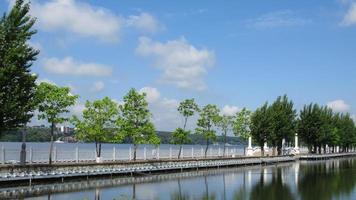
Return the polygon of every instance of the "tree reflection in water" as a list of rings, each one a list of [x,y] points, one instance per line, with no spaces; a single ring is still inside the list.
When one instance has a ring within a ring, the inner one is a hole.
[[[272,173],[272,180],[268,183],[265,182],[265,178],[266,174],[261,170],[260,180],[256,185],[255,184],[251,190],[251,192],[250,199],[254,200],[256,199],[273,200],[277,199],[290,200],[295,199],[288,185],[283,183],[282,178],[282,170],[281,168],[277,168],[275,169],[277,170]]]
[[[356,166],[356,159],[349,159],[347,160],[334,160],[324,161],[323,160],[324,164],[318,163],[301,165],[301,177],[298,183],[298,190],[302,199],[308,200],[321,199],[325,200],[329,200],[342,197],[345,199],[350,199],[350,195],[355,188],[356,182],[356,169],[353,168]]]

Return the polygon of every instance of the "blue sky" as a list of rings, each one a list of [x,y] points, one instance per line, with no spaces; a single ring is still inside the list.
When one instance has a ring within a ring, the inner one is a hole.
[[[356,113],[356,36],[356,1],[348,0],[316,0],[310,1],[272,0],[226,1],[222,3],[218,1],[155,1],[139,0],[135,1],[63,0],[32,0],[31,14],[38,18],[36,26],[38,33],[30,42],[42,52],[32,68],[42,81],[49,81],[62,86],[70,86],[74,92],[82,97],[72,111],[75,115],[81,112],[85,100],[92,100],[108,96],[120,102],[124,94],[132,87],[147,93],[154,122],[158,130],[172,130],[183,123],[176,110],[177,103],[186,98],[195,98],[200,105],[211,103],[218,105],[224,113],[230,114],[243,107],[253,110],[266,101],[272,102],[279,95],[287,94],[294,102],[297,109],[311,102],[328,105],[336,111]],[[12,0],[0,0],[0,12],[6,12],[11,5]],[[190,122],[190,127],[194,128],[194,123]]]

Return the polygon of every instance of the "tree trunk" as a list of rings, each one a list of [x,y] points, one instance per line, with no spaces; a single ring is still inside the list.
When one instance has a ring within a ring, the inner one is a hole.
[[[133,159],[135,162],[136,158],[137,146],[137,145],[138,144],[134,144],[134,152]]]
[[[182,145],[180,145],[178,156],[178,159],[180,159],[181,155]]]
[[[209,139],[207,139],[206,147],[205,152],[205,159],[207,157],[207,153],[209,145]]]
[[[52,155],[53,151],[54,135],[54,126],[55,126],[53,122],[52,121],[51,128],[51,139],[50,144],[49,159],[49,165],[53,164],[52,163]]]

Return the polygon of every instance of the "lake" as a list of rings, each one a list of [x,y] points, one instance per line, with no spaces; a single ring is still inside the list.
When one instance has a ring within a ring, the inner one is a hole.
[[[36,196],[32,198],[30,194],[24,199],[50,199],[57,200],[61,199],[82,200],[131,199],[133,198],[142,200],[155,199],[237,199],[260,199],[269,200],[280,199],[284,200],[295,199],[315,200],[320,199],[324,200],[339,199],[343,200],[350,199],[356,199],[356,158],[346,158],[321,161],[303,161],[292,163],[283,163],[275,165],[263,166],[252,166],[231,168],[203,170],[186,172],[154,175],[145,175],[138,177],[129,177],[98,179],[93,179],[52,184],[32,186],[31,191],[35,191]]]

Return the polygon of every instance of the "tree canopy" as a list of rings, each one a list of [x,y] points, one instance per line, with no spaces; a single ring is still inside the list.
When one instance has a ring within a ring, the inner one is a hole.
[[[73,117],[72,122],[76,128],[76,135],[78,139],[89,142],[94,142],[96,147],[96,154],[99,159],[101,156],[101,142],[108,142],[112,141],[114,136],[117,132],[116,120],[117,120],[119,112],[117,103],[116,103],[106,96],[105,98],[91,102],[87,101],[84,108],[83,113],[82,119],[76,116]],[[119,133],[116,137],[116,142],[120,142],[122,138]]]
[[[47,83],[42,81],[38,86],[36,93],[36,101],[38,104],[38,119],[43,119],[48,121],[51,125],[51,140],[49,162],[51,165],[52,159],[53,139],[55,124],[62,123],[68,121],[70,118],[67,116],[65,114],[70,112],[69,107],[74,105],[78,96],[70,93],[70,87],[60,87],[53,84]]]
[[[145,98],[146,94],[145,93],[141,94],[135,89],[131,89],[123,98],[123,104],[119,106],[120,112],[120,117],[117,122],[119,129],[119,135],[116,137],[127,137],[134,145],[134,154],[133,159],[136,160],[136,155],[137,145],[142,144],[159,144],[160,141],[156,134],[154,125],[151,121],[151,114],[148,108],[148,104]]]
[[[30,5],[22,0],[17,0],[9,13],[5,13],[0,20],[0,135],[3,131],[23,126],[30,120],[36,107],[35,94],[37,76],[31,73],[31,66],[36,59],[39,51],[30,46],[28,42],[37,31],[32,28],[35,23],[35,18],[33,18],[29,15]]]
[[[219,120],[219,112],[220,112],[217,106],[215,105],[209,104],[202,108],[202,109],[200,113],[200,116],[197,123],[196,133],[199,134],[203,135],[206,140],[206,144],[205,155],[206,157],[210,141],[214,141],[216,138],[216,131],[214,128],[217,124]]]

